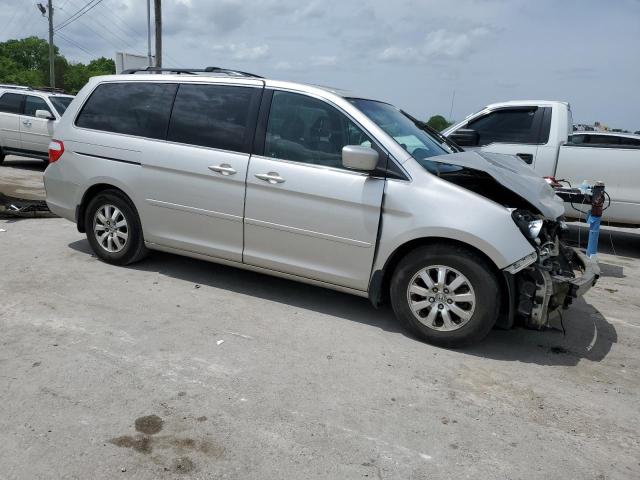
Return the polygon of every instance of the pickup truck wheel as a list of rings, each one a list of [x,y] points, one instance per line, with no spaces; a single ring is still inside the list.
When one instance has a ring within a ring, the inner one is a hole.
[[[96,255],[105,262],[118,265],[128,265],[141,259],[147,254],[140,221],[137,213],[128,198],[120,192],[115,190],[106,190],[95,196],[90,202],[86,210],[85,222],[87,239]]]
[[[428,343],[445,347],[462,347],[479,341],[487,335],[494,325],[499,313],[500,297],[500,289],[492,267],[483,258],[469,250],[463,248],[438,245],[417,248],[400,261],[391,279],[391,302],[396,316],[405,322],[414,333]]]

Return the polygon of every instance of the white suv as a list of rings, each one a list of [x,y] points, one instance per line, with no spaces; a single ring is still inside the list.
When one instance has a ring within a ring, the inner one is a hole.
[[[198,71],[172,71],[168,74],[131,74],[92,78],[77,96],[62,119],[50,147],[50,163],[44,174],[48,205],[53,212],[75,222],[101,260],[121,266],[141,259],[150,248],[267,273],[367,297],[377,306],[389,298],[396,314],[421,338],[440,345],[458,346],[482,339],[495,324],[509,328],[517,317],[535,329],[547,325],[551,315],[588,290],[598,277],[597,264],[561,242],[563,204],[546,182],[516,157],[462,151],[442,137],[432,135],[424,125],[390,104],[316,86],[264,79],[247,74],[210,68]]]
[[[45,160],[48,160],[48,147],[55,126],[72,100],[74,96],[32,89],[27,87],[4,86],[0,88],[0,164],[4,161],[5,156],[10,154]]]

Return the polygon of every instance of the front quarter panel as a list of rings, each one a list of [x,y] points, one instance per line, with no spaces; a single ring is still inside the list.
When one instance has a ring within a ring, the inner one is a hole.
[[[414,161],[409,161],[404,165],[411,168],[412,182],[388,180],[385,195],[381,232],[378,251],[374,266],[374,271],[383,269],[387,261],[396,250],[406,243],[418,239],[442,238],[454,240],[467,244],[479,250],[489,257],[498,269],[502,269],[534,251],[533,247],[525,238],[512,219],[510,213],[505,207],[463,188],[457,186],[430,174]]]

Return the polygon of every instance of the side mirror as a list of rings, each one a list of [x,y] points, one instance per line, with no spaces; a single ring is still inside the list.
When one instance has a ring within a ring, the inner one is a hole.
[[[342,153],[342,163],[345,168],[363,171],[373,171],[377,166],[379,158],[379,154],[373,149],[369,147],[356,145],[343,146]]]
[[[53,120],[54,118],[50,111],[44,110],[36,110],[35,113],[35,117],[49,120]]]
[[[478,132],[472,129],[465,128],[461,128],[448,135],[448,138],[454,142],[458,145],[464,147],[477,146],[479,142],[479,136]]]

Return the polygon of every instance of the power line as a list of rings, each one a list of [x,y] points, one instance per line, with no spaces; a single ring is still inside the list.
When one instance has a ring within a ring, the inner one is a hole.
[[[86,49],[82,46],[73,40],[58,32],[57,35],[68,43],[72,45],[81,50],[92,57],[99,57],[101,56],[97,54]]]
[[[104,0],[91,0],[86,4],[79,10],[72,15],[72,16],[65,20],[60,24],[56,26],[55,31],[57,31],[64,28],[78,19],[87,13],[94,8]]]

